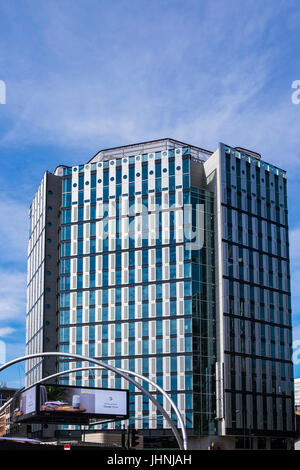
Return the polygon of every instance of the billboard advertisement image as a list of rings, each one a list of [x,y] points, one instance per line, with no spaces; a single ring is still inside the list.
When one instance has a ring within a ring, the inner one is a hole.
[[[36,413],[36,395],[37,391],[36,387],[32,387],[17,397],[14,404],[13,415],[13,419],[23,418],[27,416],[30,416]]]
[[[84,388],[56,385],[48,385],[44,386],[40,386],[40,412],[46,411],[56,413],[64,412],[75,413],[81,413],[101,415],[127,415],[127,396],[126,391],[110,390],[91,388]]]
[[[13,417],[16,421],[38,422],[59,423],[86,423],[92,418],[118,418],[122,419],[128,417],[128,390],[105,389],[70,386],[52,384],[50,385],[41,385],[33,387],[20,395],[15,401]]]

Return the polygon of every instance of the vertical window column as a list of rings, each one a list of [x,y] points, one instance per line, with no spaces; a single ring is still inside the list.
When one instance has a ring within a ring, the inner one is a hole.
[[[83,223],[83,253],[85,254],[89,254],[90,252],[90,225],[89,223],[85,223],[84,225]]]
[[[122,287],[122,311],[121,316],[122,314],[122,319],[128,319],[129,303],[129,291],[128,287],[124,287],[123,289]],[[127,253],[126,254],[127,256]]]
[[[102,255],[97,255],[95,261],[96,274],[95,279],[95,283],[96,287],[101,287],[102,285]]]
[[[96,224],[96,252],[101,252],[103,248],[103,221],[97,221]],[[101,206],[98,206],[102,208],[102,203]]]
[[[109,285],[114,285],[115,283],[115,254],[110,254],[109,257],[109,265],[108,263],[109,269],[108,275],[109,277]]]
[[[142,251],[138,250],[139,251],[135,251],[135,282],[138,283],[142,282]]]
[[[128,284],[129,282],[129,257],[128,252],[124,252],[126,253],[122,253],[122,265],[121,276],[121,280],[122,284]]]
[[[170,279],[170,266],[169,249],[168,247],[162,249],[162,276],[163,280],[167,280]],[[174,261],[173,259],[172,261]]]
[[[78,241],[77,243],[78,231],[78,226],[76,225],[72,225],[71,228],[71,256],[76,256],[77,254],[77,247]]]

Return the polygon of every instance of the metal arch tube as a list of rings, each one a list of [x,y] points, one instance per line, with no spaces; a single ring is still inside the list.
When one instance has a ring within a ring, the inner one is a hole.
[[[186,450],[175,426],[171,419],[167,413],[164,409],[152,395],[146,390],[137,382],[130,377],[125,373],[115,367],[98,360],[80,355],[71,353],[49,352],[45,352],[41,353],[36,353],[14,359],[5,364],[0,367],[0,372],[13,365],[22,361],[35,358],[42,357],[54,356],[61,357],[68,357],[73,359],[77,359],[84,362],[90,362],[109,370],[119,375],[132,384],[151,400],[160,411],[169,424],[171,428],[181,450]]]
[[[187,435],[183,419],[181,414],[179,410],[172,399],[170,397],[163,389],[154,382],[148,378],[142,375],[135,372],[127,371],[129,370],[119,369],[129,375],[133,375],[147,382],[156,388],[166,399],[174,410],[176,414],[180,424],[183,436],[183,441],[184,449],[187,450],[188,448]]]
[[[70,370],[58,372],[49,376],[47,376],[26,387],[24,387],[16,392],[11,398],[0,407],[0,413],[6,409],[17,397],[17,396],[26,391],[34,386],[36,386],[44,382],[53,378],[60,377],[58,376],[70,374],[74,372],[78,372],[84,370],[92,369],[93,370],[98,369],[95,367],[83,367],[85,368],[68,369]]]
[[[182,415],[173,401],[165,391],[153,381],[142,375],[132,371],[122,369],[118,369],[118,370],[127,374],[132,375],[141,379],[147,382],[156,388],[167,400],[171,405],[175,412],[178,418],[181,428],[183,436],[183,446],[186,451],[188,445],[186,431],[183,420]],[[33,386],[37,385],[53,378],[56,378],[60,376],[86,370],[102,370],[104,367],[86,367],[71,369],[64,371],[59,372],[43,378],[31,385],[15,393],[13,397],[0,407],[0,414],[19,394],[24,392]]]

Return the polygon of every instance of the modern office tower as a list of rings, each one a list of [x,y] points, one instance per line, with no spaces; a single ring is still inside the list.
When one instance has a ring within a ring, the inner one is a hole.
[[[286,173],[264,162],[258,153],[221,144],[215,153],[171,139],[154,141],[100,151],[87,163],[70,167],[59,165],[53,175],[46,173],[31,207],[31,234],[29,243],[27,352],[56,350],[81,354],[98,358],[120,368],[135,371],[149,377],[168,392],[184,416],[191,448],[264,448],[291,447],[293,438],[293,368],[291,358],[292,337],[290,295]],[[83,372],[64,377],[60,382],[65,384],[130,389],[130,423],[143,434],[145,445],[165,445],[173,436],[166,422],[148,400],[124,380],[107,371]],[[33,383],[39,376],[80,365],[75,360],[43,361],[31,362],[27,370],[27,383]],[[113,423],[101,428],[109,432],[117,426]],[[157,394],[158,400],[169,410],[168,404]],[[171,413],[177,425],[176,415]]]
[[[31,354],[39,352],[55,351],[57,346],[56,331],[56,322],[57,284],[59,275],[58,268],[59,221],[58,217],[61,206],[61,178],[46,172],[37,191],[30,207],[29,216],[30,220],[29,229],[27,278],[26,338],[26,354]],[[26,361],[25,385],[30,385],[45,376],[56,372],[56,360],[48,357],[44,359],[34,359]]]

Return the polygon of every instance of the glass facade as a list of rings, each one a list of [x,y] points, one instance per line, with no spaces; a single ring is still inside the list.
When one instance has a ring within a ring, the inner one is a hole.
[[[213,194],[190,186],[190,153],[188,147],[108,161],[66,169],[62,183],[63,187],[60,238],[60,265],[59,350],[92,355],[117,366],[144,374],[168,391],[185,416],[187,426],[201,432],[212,428],[213,400],[213,364],[215,360],[215,312],[212,300],[214,296]],[[147,401],[129,385],[132,395],[131,413],[137,417],[135,427],[158,428],[166,425]],[[83,373],[65,379],[65,383],[79,383],[102,386],[128,386],[120,379],[104,370],[89,377]],[[200,226],[204,246],[196,248],[199,210],[206,225]],[[200,385],[205,377],[208,386]],[[67,367],[62,361],[60,368]]]
[[[100,152],[87,164],[58,168],[55,173],[60,190],[58,211],[43,185],[45,198],[41,215],[37,192],[32,207],[34,217],[30,236],[27,339],[28,351],[57,350],[98,358],[115,366],[145,375],[167,391],[183,415],[189,434],[195,436],[241,436],[247,428],[253,435],[288,436],[293,432],[293,372],[291,358],[292,342],[286,174],[252,154],[220,144],[219,150],[213,153],[174,141],[171,147],[163,140],[146,148],[142,144]],[[123,379],[106,370],[76,372],[61,378],[61,383],[86,386],[125,388],[130,390],[130,425],[146,431],[167,429],[168,425],[148,399]],[[59,371],[84,366],[81,362],[59,359]],[[149,384],[143,384],[169,412],[169,405]],[[27,370],[28,384],[38,378],[33,361]],[[34,260],[40,255],[41,280]],[[108,423],[103,429],[114,429],[120,423]],[[53,229],[58,233],[58,244],[54,242]],[[54,314],[54,301],[49,292],[58,299]],[[50,329],[55,322],[55,332],[50,334]],[[177,416],[172,412],[173,421],[177,424]],[[39,311],[37,301],[43,302]]]
[[[242,434],[245,427],[255,433],[260,432],[272,434],[293,431],[293,367],[291,358],[292,346],[292,329],[290,288],[287,195],[285,173],[257,159],[253,159],[224,145],[221,156],[223,172],[222,182],[224,199],[222,203],[222,209],[224,217],[222,229],[224,288],[226,295],[224,314],[226,344],[225,349],[226,379],[225,388],[227,408],[226,424],[228,434]]]

